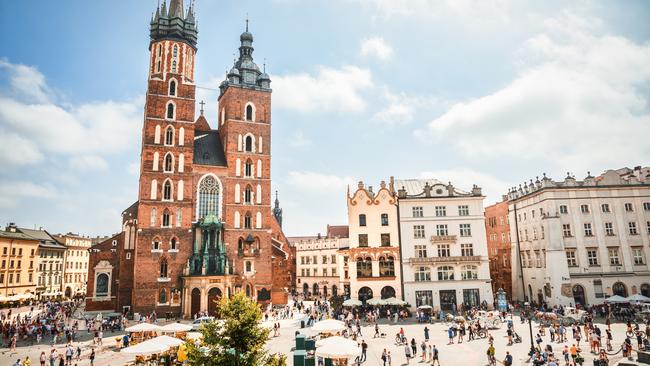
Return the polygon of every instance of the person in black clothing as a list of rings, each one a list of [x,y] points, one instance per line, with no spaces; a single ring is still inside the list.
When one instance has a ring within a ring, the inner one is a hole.
[[[411,341],[412,357],[415,358],[417,351],[417,346],[416,342],[414,338],[413,337]]]
[[[359,361],[364,362],[367,358],[367,350],[368,346],[364,339],[362,341],[361,345],[362,351],[361,360]]]

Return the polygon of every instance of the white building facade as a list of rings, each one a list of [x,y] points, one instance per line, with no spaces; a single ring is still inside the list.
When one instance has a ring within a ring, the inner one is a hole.
[[[513,293],[515,299],[551,305],[591,305],[603,303],[605,298],[615,294],[625,297],[638,293],[650,297],[650,268],[647,263],[650,253],[650,169],[638,167],[634,169],[609,170],[597,177],[589,175],[581,182],[569,175],[562,181],[554,181],[546,177],[509,190],[509,212],[513,245],[512,252]]]
[[[312,238],[303,238],[292,242],[296,249],[296,291],[305,298],[326,298],[339,295],[340,285],[340,275],[339,271],[340,261],[338,249],[348,247],[348,238],[341,238],[314,237]]]
[[[461,306],[468,307],[477,306],[485,302],[490,308],[493,303],[483,210],[483,196],[479,187],[474,186],[471,192],[464,192],[454,187],[451,183],[447,184],[431,179],[395,180],[398,198],[404,292],[404,298],[413,308],[427,304],[435,309],[448,312],[460,310]]]
[[[68,234],[55,236],[57,240],[66,246],[63,271],[63,283],[62,288],[65,297],[70,298],[77,296],[81,296],[86,293],[87,276],[88,272],[89,254],[88,250],[92,244],[91,238],[68,233]]]
[[[371,186],[365,186],[363,182],[359,182],[357,190],[353,193],[348,192],[347,197],[349,236],[349,248],[339,250],[342,257],[341,267],[341,282],[346,296],[363,301],[373,298],[402,298],[400,269],[399,234],[397,212],[397,200],[392,181],[388,186],[383,180],[375,193]]]

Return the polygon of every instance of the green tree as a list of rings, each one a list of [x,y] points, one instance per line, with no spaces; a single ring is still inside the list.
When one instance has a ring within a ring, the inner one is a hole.
[[[237,292],[232,298],[222,297],[218,302],[218,316],[221,320],[203,324],[199,330],[203,336],[203,342],[202,347],[195,346],[192,342],[188,342],[188,358],[191,365],[215,366],[219,365],[248,366],[286,366],[286,357],[282,355],[270,354],[264,349],[264,345],[268,341],[270,330],[261,326],[262,314],[260,305],[241,292]]]

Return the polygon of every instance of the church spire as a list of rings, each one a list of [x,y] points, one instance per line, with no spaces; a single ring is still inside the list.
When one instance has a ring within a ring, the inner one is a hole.
[[[273,211],[273,215],[275,216],[277,222],[279,223],[280,227],[282,227],[282,209],[280,208],[278,196],[278,192],[276,189],[275,193],[276,197],[275,199],[275,203]]]
[[[157,8],[150,26],[150,35],[151,43],[163,40],[175,40],[184,42],[196,49],[198,31],[194,13],[194,7],[192,3],[189,7],[187,17],[184,17],[183,0],[170,0],[169,9],[167,9],[166,0],[163,0],[162,5]]]

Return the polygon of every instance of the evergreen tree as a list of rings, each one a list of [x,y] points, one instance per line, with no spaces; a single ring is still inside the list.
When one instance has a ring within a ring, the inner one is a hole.
[[[199,330],[203,336],[203,344],[201,348],[195,346],[192,342],[188,342],[188,356],[190,365],[214,366],[221,365],[246,366],[286,366],[286,357],[282,355],[270,354],[263,348],[269,337],[270,330],[261,326],[262,314],[259,304],[249,298],[242,292],[237,292],[230,299],[224,296],[218,302],[217,310],[220,320],[213,322],[204,323]]]

